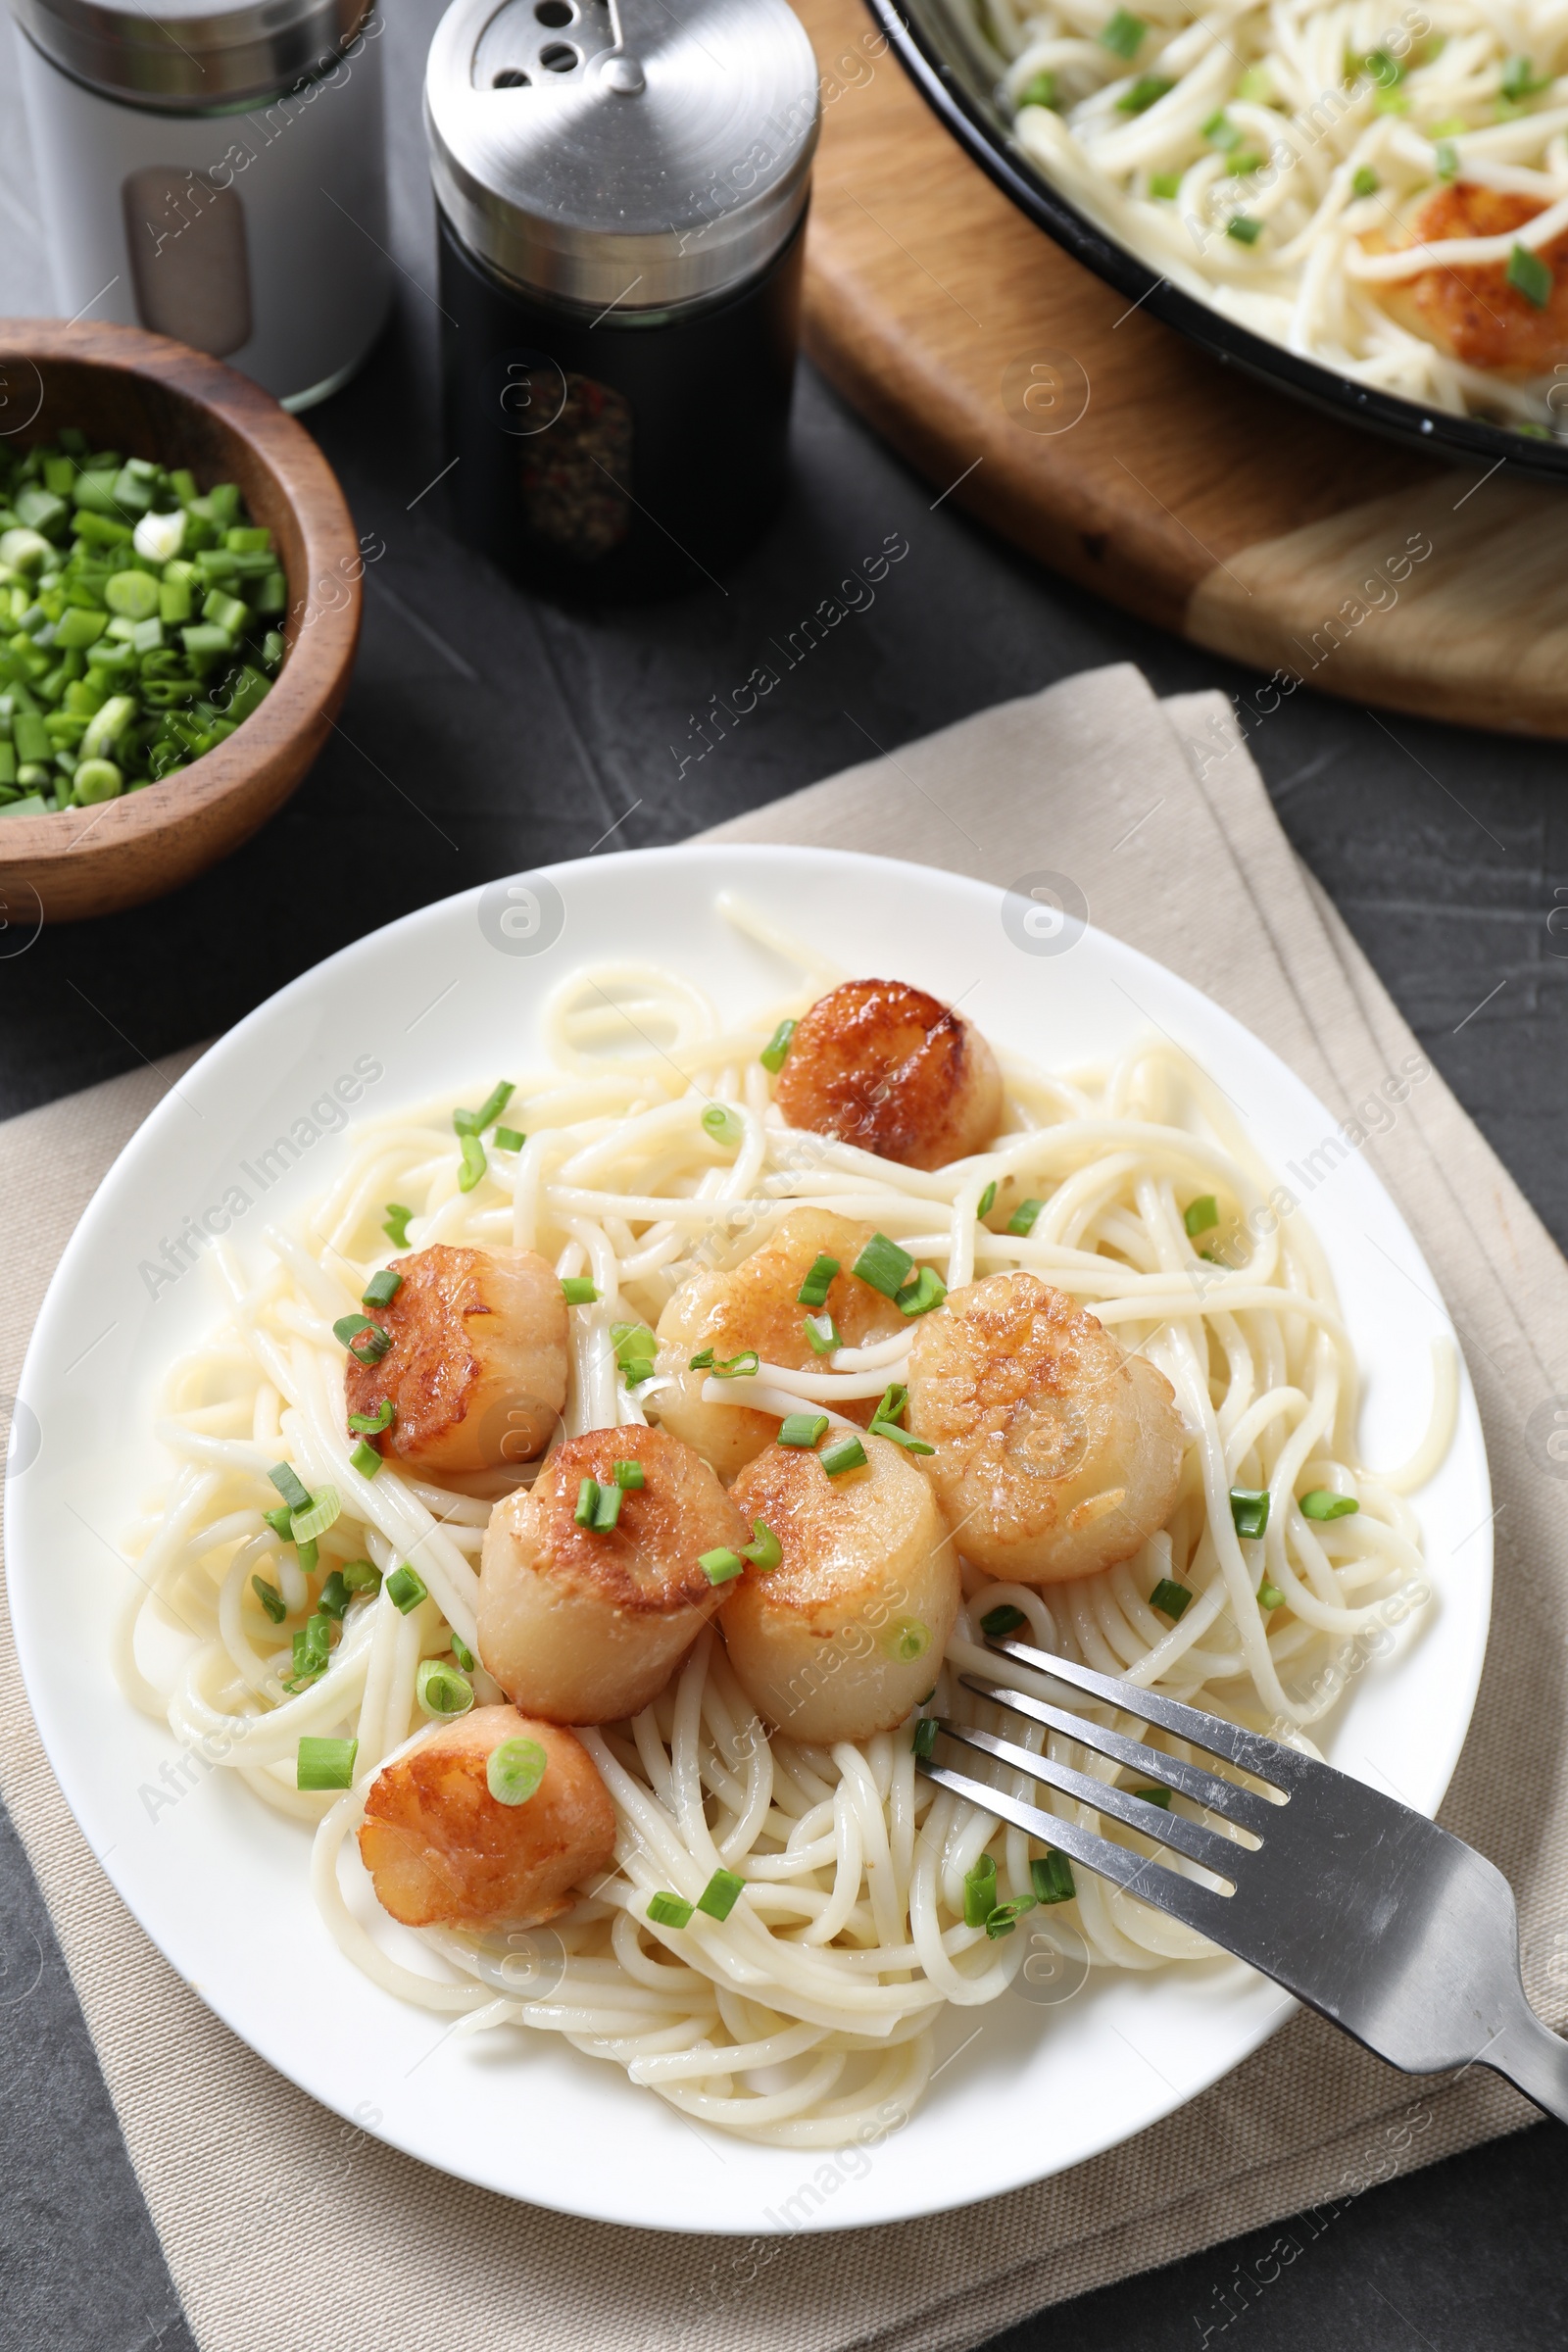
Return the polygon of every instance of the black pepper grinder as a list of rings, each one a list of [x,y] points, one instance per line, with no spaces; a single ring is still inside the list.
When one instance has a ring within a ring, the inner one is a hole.
[[[548,593],[603,601],[662,596],[714,583],[772,518],[784,492],[809,171],[819,124],[817,69],[806,33],[783,0],[684,0],[678,15],[655,0],[455,0],[435,33],[426,74],[425,110],[439,218],[444,409],[453,494],[462,534],[520,580]]]

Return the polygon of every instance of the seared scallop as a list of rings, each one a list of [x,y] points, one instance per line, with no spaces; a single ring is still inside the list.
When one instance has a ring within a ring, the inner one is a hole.
[[[776,1087],[775,1102],[789,1125],[828,1135],[902,1164],[929,1171],[977,1152],[995,1135],[1002,1112],[1002,1082],[992,1051],[977,1030],[927,993],[899,982],[866,980],[847,982],[816,1002],[798,1024]]]
[[[1000,1273],[950,1295],[945,1306],[921,1320],[910,1353],[907,1429],[936,1448],[925,1466],[962,1554],[995,1578],[1044,1586],[1093,1574],[1128,1558],[1162,1525],[1174,1503],[1187,1438],[1168,1380],[1145,1357],[1127,1353],[1096,1318],[1031,1273]]]
[[[576,1888],[611,1867],[616,1833],[614,1806],[592,1759],[570,1732],[494,1704],[430,1730],[377,1774],[368,1792],[358,1845],[379,1901],[391,1916],[410,1927],[539,1925],[571,1906]],[[491,1757],[514,1741],[530,1743],[533,1751],[504,1753],[513,1789],[537,1781],[523,1801],[505,1802],[491,1791]]]
[[[483,1545],[477,1638],[481,1662],[519,1706],[560,1723],[591,1725],[631,1717],[658,1695],[718,1603],[721,1594],[701,1565],[703,1554],[750,1543],[753,1532],[710,1469],[691,1447],[662,1430],[634,1427],[596,1430],[566,1443],[548,1458],[534,1486],[499,1502],[491,1514]],[[583,1481],[621,1496],[613,1526],[595,1528],[578,1523]],[[642,1486],[618,1488],[616,1470],[623,1461],[642,1471]]]
[[[662,1427],[689,1443],[727,1479],[775,1438],[780,1419],[746,1406],[703,1402],[703,1385],[712,1374],[708,1368],[689,1369],[692,1355],[710,1351],[720,1362],[754,1350],[761,1361],[794,1369],[820,1369],[824,1360],[807,1336],[807,1315],[827,1313],[845,1346],[863,1346],[907,1326],[891,1299],[852,1276],[851,1269],[874,1231],[823,1210],[804,1208],[791,1212],[771,1238],[731,1272],[698,1274],[673,1295],[660,1318],[657,1372],[671,1383],[649,1400]],[[842,1270],[831,1279],[822,1308],[808,1307],[797,1295],[821,1256],[834,1258]],[[847,1416],[868,1419],[876,1403],[844,1406]]]
[[[783,1557],[769,1573],[753,1566],[727,1592],[719,1621],[731,1663],[747,1697],[765,1720],[788,1737],[816,1743],[862,1739],[898,1726],[931,1688],[960,1603],[957,1556],[925,1479],[895,1442],[867,1436],[865,1468],[831,1478],[809,1449],[773,1446],[758,1456],[736,1480],[731,1498],[776,1536]]]
[[[391,1426],[369,1442],[422,1473],[460,1475],[499,1471],[536,1457],[551,1440],[565,1399],[568,1368],[567,1313],[559,1279],[547,1261],[532,1251],[434,1246],[391,1263],[402,1284],[389,1303],[369,1311],[392,1345],[379,1360],[367,1362],[351,1348],[345,1378],[347,1413],[372,1416],[387,1399],[395,1409]]]

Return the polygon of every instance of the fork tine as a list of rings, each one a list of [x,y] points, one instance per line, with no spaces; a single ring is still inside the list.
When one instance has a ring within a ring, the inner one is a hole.
[[[1009,1688],[996,1688],[968,1674],[958,1677],[962,1686],[989,1701],[1060,1733],[1092,1750],[1142,1773],[1260,1837],[1266,1835],[1279,1807],[1254,1791],[1174,1758],[1125,1735]]]
[[[917,1769],[937,1786],[1068,1855],[1070,1859],[1215,1940],[1225,1941],[1225,1915],[1231,1899],[1078,1826],[934,1762],[917,1758]]]
[[[1116,1677],[1109,1676],[1004,1637],[986,1644],[996,1653],[1138,1716],[1206,1751],[1221,1757],[1289,1794],[1312,1776],[1313,1760],[1274,1740]]]
[[[1190,1822],[1127,1790],[1120,1789],[981,1729],[939,1719],[939,1728],[949,1739],[992,1757],[1179,1852],[1221,1877],[1232,1878],[1234,1864],[1247,1849],[1207,1828]]]

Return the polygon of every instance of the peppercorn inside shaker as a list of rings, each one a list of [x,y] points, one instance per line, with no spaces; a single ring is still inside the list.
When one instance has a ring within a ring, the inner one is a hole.
[[[693,0],[678,12],[646,0],[457,0],[440,23],[429,57],[424,100],[439,216],[444,407],[452,492],[462,535],[525,583],[562,596],[607,601],[661,596],[714,583],[771,520],[785,491],[806,213],[819,115],[816,66],[804,30],[783,0]]]
[[[147,327],[224,360],[296,411],[326,397],[357,369],[380,330],[389,304],[380,22],[371,0],[14,0],[19,68],[57,298],[63,314]]]

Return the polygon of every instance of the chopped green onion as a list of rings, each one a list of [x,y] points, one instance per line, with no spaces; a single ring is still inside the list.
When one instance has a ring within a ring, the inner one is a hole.
[[[907,1404],[908,1392],[906,1384],[893,1383],[886,1388],[873,1413],[873,1425],[878,1422],[897,1423],[901,1421]]]
[[[716,1869],[697,1903],[696,1908],[718,1921],[727,1919],[745,1888],[746,1882],[739,1875],[721,1867]]]
[[[468,1133],[480,1135],[498,1119],[515,1090],[512,1083],[503,1081],[497,1083],[479,1110],[474,1112],[459,1111],[454,1114],[456,1131],[460,1134]],[[456,1125],[459,1120],[472,1124]]]
[[[776,1534],[760,1519],[753,1521],[754,1542],[738,1546],[740,1556],[751,1563],[761,1573],[769,1573],[778,1566],[782,1558],[782,1546]]]
[[[526,1134],[503,1125],[497,1125],[491,1138],[493,1147],[514,1152],[520,1152],[526,1142]]]
[[[318,1680],[327,1668],[330,1652],[330,1619],[318,1613],[311,1617],[304,1628],[292,1636],[292,1674],[283,1687],[295,1693]]]
[[[382,1230],[398,1249],[409,1248],[408,1222],[416,1212],[413,1208],[394,1202],[385,1203],[387,1214]]]
[[[729,1104],[711,1102],[704,1110],[701,1123],[705,1131],[718,1143],[728,1149],[738,1149],[745,1139],[746,1127],[744,1120]]]
[[[1190,1202],[1184,1213],[1184,1227],[1189,1237],[1196,1238],[1217,1226],[1219,1220],[1216,1197],[1211,1195],[1199,1198]]]
[[[1267,104],[1275,94],[1271,75],[1265,66],[1257,65],[1246,70],[1239,79],[1235,95],[1245,102]]]
[[[310,1509],[311,1495],[290,1464],[281,1462],[269,1469],[268,1478],[280,1494],[290,1511]]]
[[[877,1231],[866,1244],[856,1260],[853,1271],[855,1277],[891,1299],[896,1298],[900,1291],[915,1272],[915,1260],[888,1237]]]
[[[348,1789],[352,1785],[359,1740],[305,1737],[299,1740],[297,1751],[296,1786],[301,1790]]]
[[[922,1621],[908,1619],[892,1629],[883,1643],[886,1653],[901,1663],[911,1663],[922,1657],[930,1647],[932,1638],[930,1630]]]
[[[617,1525],[623,1498],[624,1490],[617,1482],[598,1486],[594,1512],[591,1524],[595,1532],[611,1532]]]
[[[711,1586],[718,1586],[744,1574],[746,1563],[736,1551],[727,1547],[716,1547],[699,1556],[699,1563]]]
[[[710,1369],[714,1361],[714,1351],[711,1347],[695,1353],[690,1357],[688,1369],[692,1371]]]
[[[251,1580],[253,1589],[266,1614],[273,1624],[281,1624],[287,1613],[286,1604],[277,1589],[259,1575],[254,1575]]]
[[[285,1542],[290,1541],[292,1537],[292,1520],[288,1508],[284,1506],[262,1514],[267,1525]]]
[[[1132,115],[1142,114],[1169,92],[1175,85],[1170,79],[1156,74],[1140,76],[1117,100],[1117,110]]]
[[[1226,233],[1234,239],[1249,246],[1255,243],[1261,234],[1263,223],[1257,219],[1237,213],[1226,223]]]
[[[318,1557],[318,1546],[315,1540],[306,1540],[297,1543],[297,1557],[302,1573],[309,1575],[315,1572]]]
[[[995,1203],[998,1188],[997,1181],[994,1179],[989,1182],[981,1196],[976,1210],[977,1219],[982,1220],[989,1214]]]
[[[407,1615],[428,1597],[427,1589],[422,1580],[411,1566],[405,1563],[386,1579],[385,1588],[388,1595],[401,1613]]]
[[[373,1594],[378,1591],[381,1583],[380,1573],[368,1560],[360,1559],[343,1563],[340,1573],[350,1592],[368,1592]]]
[[[611,1326],[611,1339],[616,1361],[626,1375],[629,1386],[636,1386],[653,1375],[656,1364],[658,1343],[654,1334],[645,1324],[617,1323]]]
[[[907,1403],[907,1388],[894,1383],[884,1393],[872,1416],[868,1433],[892,1440],[912,1454],[932,1455],[935,1451],[934,1446],[905,1431],[899,1424]]]
[[[373,1413],[350,1414],[348,1418],[348,1427],[357,1433],[369,1436],[380,1434],[391,1426],[395,1418],[395,1406],[390,1398],[382,1398]]]
[[[1172,1580],[1161,1578],[1150,1593],[1150,1604],[1175,1622],[1179,1620],[1194,1597],[1191,1590]]]
[[[649,1896],[647,1906],[647,1917],[652,1923],[677,1929],[684,1929],[692,1918],[695,1906],[690,1902],[666,1890],[659,1890]]]
[[[1254,1491],[1232,1488],[1229,1493],[1233,1520],[1238,1536],[1252,1540],[1260,1539],[1265,1533],[1268,1524],[1270,1497],[1267,1490]]]
[[[1013,1604],[1000,1604],[980,1618],[981,1629],[988,1638],[997,1639],[1009,1635],[1028,1622],[1026,1613]]]
[[[324,1484],[303,1511],[295,1507],[292,1513],[292,1536],[296,1544],[315,1541],[334,1524],[341,1513],[341,1499],[335,1488]]]
[[[1360,1505],[1354,1497],[1320,1489],[1311,1492],[1299,1498],[1299,1506],[1304,1516],[1315,1521],[1330,1521],[1357,1513]]]
[[[335,1567],[323,1583],[318,1603],[318,1610],[341,1623],[351,1596],[345,1578]]]
[[[366,1478],[374,1478],[383,1466],[383,1457],[378,1449],[366,1439],[361,1439],[352,1449],[349,1459],[352,1467]]]
[[[996,1905],[987,1918],[985,1923],[988,1938],[997,1939],[1012,1932],[1018,1919],[1036,1906],[1036,1899],[1032,1894]]]
[[[797,1303],[818,1310],[825,1305],[832,1281],[841,1272],[841,1260],[822,1252],[816,1258],[797,1294]]]
[[[1045,1204],[1043,1200],[1031,1198],[1022,1201],[1009,1217],[1005,1230],[1008,1234],[1020,1237],[1029,1236]]]
[[[1150,1786],[1135,1788],[1128,1792],[1134,1796],[1168,1811],[1171,1803],[1172,1792],[1170,1788]]]
[[[929,1761],[932,1757],[940,1726],[938,1718],[930,1717],[919,1720],[915,1725],[911,1743],[913,1752],[917,1758]]]
[[[1119,6],[1099,34],[1101,45],[1129,63],[1141,45],[1147,29],[1145,21]]]
[[[767,1045],[761,1051],[759,1057],[763,1066],[775,1074],[781,1069],[789,1052],[798,1023],[792,1017],[780,1021]]]
[[[644,1466],[638,1459],[620,1459],[615,1462],[613,1474],[615,1487],[623,1491],[639,1491],[644,1489],[646,1484]]]
[[[454,1630],[451,1639],[451,1648],[459,1666],[470,1674],[474,1670],[476,1663],[475,1656]]]
[[[1376,193],[1381,184],[1379,173],[1369,166],[1362,166],[1352,174],[1351,185],[1352,193],[1359,198],[1364,198]]]
[[[1554,283],[1553,271],[1537,254],[1516,241],[1511,250],[1505,273],[1507,283],[1522,294],[1531,305],[1539,310],[1545,308],[1550,299]]]
[[[1450,139],[1441,139],[1435,143],[1435,165],[1438,178],[1443,181],[1452,181],[1457,177],[1459,167],[1458,149]]]
[[[726,1380],[756,1376],[759,1371],[760,1360],[757,1350],[742,1350],[730,1358],[722,1359],[715,1358],[710,1367],[713,1377]]]
[[[378,1363],[393,1346],[391,1335],[365,1314],[352,1314],[339,1318],[333,1325],[334,1336],[360,1363],[368,1367]]]
[[[781,1422],[776,1443],[787,1447],[814,1448],[829,1426],[827,1414],[800,1412],[788,1415]]]
[[[1016,93],[1014,104],[1018,110],[1026,106],[1038,106],[1051,109],[1056,106],[1057,82],[1055,73],[1046,70],[1035,73]]]
[[[362,1295],[362,1305],[378,1307],[389,1304],[403,1286],[404,1277],[392,1268],[385,1268],[376,1272],[370,1279]]]
[[[829,1355],[844,1344],[831,1314],[825,1311],[820,1314],[808,1315],[804,1318],[805,1334],[813,1352],[818,1355]]]
[[[599,1490],[597,1481],[590,1476],[585,1476],[580,1480],[578,1495],[573,1514],[575,1523],[580,1527],[591,1530],[594,1526],[598,1507]]]
[[[910,1318],[921,1315],[941,1305],[947,1297],[947,1287],[930,1266],[921,1266],[913,1279],[898,1292],[895,1301],[902,1313]]]
[[[1201,134],[1209,144],[1222,152],[1227,152],[1239,146],[1244,134],[1221,109],[1201,125]]]
[[[1537,93],[1548,85],[1549,76],[1537,76],[1532,61],[1528,56],[1516,54],[1508,58],[1502,70],[1500,86],[1503,97],[1516,104]]]
[[[536,1740],[523,1737],[502,1741],[487,1758],[486,1777],[489,1792],[496,1801],[509,1806],[519,1805],[534,1796],[545,1775],[549,1760],[546,1748]]]
[[[1284,1604],[1285,1594],[1270,1582],[1265,1581],[1258,1589],[1257,1597],[1260,1607],[1266,1611],[1270,1611]]]
[[[486,1174],[488,1162],[484,1147],[476,1134],[463,1134],[460,1139],[462,1160],[458,1180],[460,1193],[466,1194],[472,1191]]]
[[[858,1436],[850,1435],[839,1440],[819,1453],[818,1458],[826,1474],[832,1478],[865,1466],[868,1458]]]
[[[997,1906],[997,1864],[994,1856],[988,1852],[982,1854],[964,1879],[964,1925],[973,1928],[983,1927]]]
[[[1031,1859],[1030,1874],[1037,1901],[1044,1906],[1073,1899],[1076,1891],[1068,1857],[1057,1849],[1051,1848],[1045,1856]]]
[[[1176,172],[1152,173],[1149,184],[1151,196],[1157,199],[1172,200],[1179,194],[1181,175]]]
[[[560,1288],[567,1305],[581,1305],[597,1303],[601,1294],[591,1279],[585,1276],[560,1277]]]
[[[416,1672],[416,1693],[418,1704],[425,1713],[433,1717],[450,1719],[467,1712],[474,1703],[474,1691],[466,1677],[456,1667],[432,1656],[421,1661]]]

